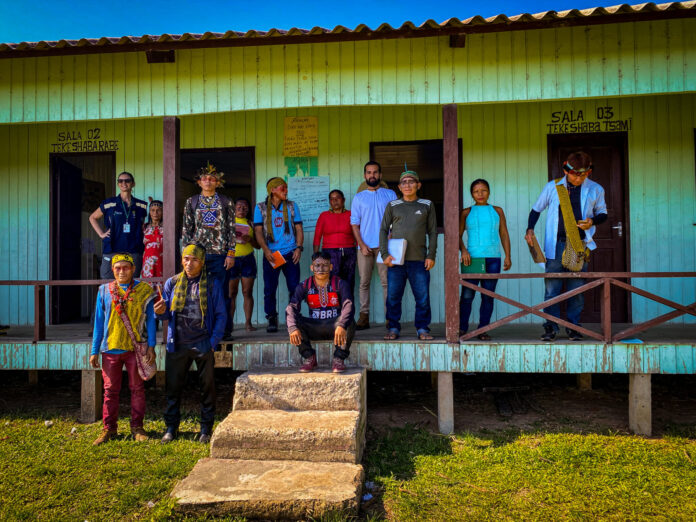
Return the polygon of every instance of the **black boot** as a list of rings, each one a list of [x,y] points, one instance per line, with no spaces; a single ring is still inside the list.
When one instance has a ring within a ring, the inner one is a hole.
[[[267,333],[274,333],[278,331],[278,315],[268,316],[268,325],[266,329]]]

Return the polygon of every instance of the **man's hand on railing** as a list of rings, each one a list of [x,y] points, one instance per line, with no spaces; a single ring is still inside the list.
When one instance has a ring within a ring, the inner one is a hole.
[[[91,367],[95,369],[99,369],[100,365],[99,360],[99,356],[98,354],[96,355],[91,355],[89,360]]]

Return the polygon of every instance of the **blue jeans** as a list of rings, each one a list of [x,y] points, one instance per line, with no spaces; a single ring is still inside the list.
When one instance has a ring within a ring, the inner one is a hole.
[[[224,263],[226,258],[226,254],[206,254],[205,260],[205,264],[208,280],[219,280],[222,289],[228,315],[225,332],[228,332],[233,320],[229,315],[230,306],[229,287],[229,271],[225,270]]]
[[[283,256],[287,262],[275,270],[264,256],[263,261],[264,297],[264,311],[267,318],[278,315],[276,297],[276,292],[278,287],[281,270],[285,276],[289,297],[293,294],[300,281],[300,268],[299,263],[295,264],[292,259],[293,253],[292,251]]]
[[[473,289],[462,287],[460,302],[460,329],[463,333],[467,331],[472,307],[472,303],[476,293]],[[494,298],[481,294],[480,316],[478,328],[488,325],[494,308]],[[500,273],[501,269],[501,257],[494,258],[485,258],[485,267],[486,273]],[[498,280],[494,279],[466,280],[475,285],[480,284],[482,288],[495,292]]]
[[[566,291],[571,291],[585,284],[587,279],[561,279],[547,278],[545,281],[545,293],[544,300],[551,299],[561,294],[563,289],[564,280],[566,284]],[[567,320],[576,325],[580,325],[580,316],[582,312],[584,304],[584,298],[583,294],[579,294],[566,300],[567,306],[566,310]],[[555,259],[547,259],[545,273],[552,273],[571,272],[562,266],[562,255],[565,248],[565,242],[558,241],[556,245]],[[556,317],[560,318],[560,303],[544,308],[544,312]],[[548,321],[544,323],[544,327],[551,327],[556,331],[560,330],[558,324]],[[587,272],[589,263],[585,263],[581,272]]]
[[[415,327],[419,332],[424,331],[429,332],[429,325],[431,321],[431,311],[429,297],[429,291],[430,273],[424,269],[424,261],[405,261],[403,265],[395,265],[388,268],[387,277],[388,282],[386,308],[387,328],[400,330],[400,320],[402,312],[402,299],[405,289],[407,279],[415,299]]]

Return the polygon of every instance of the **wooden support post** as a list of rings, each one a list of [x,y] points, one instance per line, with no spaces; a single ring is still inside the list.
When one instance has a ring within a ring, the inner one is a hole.
[[[46,339],[46,318],[45,314],[46,306],[46,302],[45,297],[46,293],[44,285],[34,285],[34,331],[33,344]]]
[[[163,389],[165,388],[166,378],[166,372],[164,371],[157,371],[155,378],[156,379],[155,384],[157,389]]]
[[[82,370],[81,397],[81,422],[86,423],[92,423],[101,419],[102,415],[102,375],[100,370]]]
[[[454,431],[453,393],[453,377],[451,372],[438,372],[437,390],[438,398],[438,425],[440,433],[445,434],[452,434]]]
[[[583,373],[581,374],[577,374],[576,378],[577,386],[580,391],[587,391],[592,390],[592,373]]]
[[[163,261],[163,276],[167,278],[175,275],[178,264],[179,228],[182,213],[179,207],[178,197],[180,193],[180,120],[176,117],[163,117],[163,210],[165,218],[164,223],[164,237],[171,238],[164,242]]]
[[[652,432],[651,393],[651,374],[629,374],[629,430],[636,434],[650,436]]]
[[[34,386],[38,385],[38,371],[36,370],[28,370],[28,383],[30,386]]]
[[[443,106],[443,150],[444,172],[444,268],[446,341],[449,343],[459,343],[459,295],[460,291],[459,276],[459,218],[461,187],[461,175],[459,169],[457,109],[456,103]],[[450,376],[450,390],[451,388],[451,374]]]
[[[609,344],[612,343],[611,312],[611,284],[609,279],[604,279],[603,286],[603,291],[601,311],[602,332],[604,336],[604,342]]]

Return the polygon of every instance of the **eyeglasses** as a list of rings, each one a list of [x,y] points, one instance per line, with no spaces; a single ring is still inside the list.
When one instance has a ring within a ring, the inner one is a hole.
[[[323,273],[325,273],[330,272],[330,264],[323,264],[325,263],[317,264],[316,263],[312,265],[314,272]]]
[[[210,175],[204,175],[199,177],[200,181],[217,181],[218,178],[214,176]]]
[[[405,179],[407,180],[403,180],[398,184],[403,185],[414,185],[418,183],[418,182],[412,179]]]
[[[118,179],[118,184],[131,184],[133,181],[131,179],[125,178],[121,178],[123,179]]]

